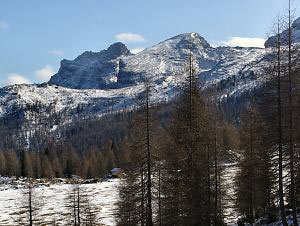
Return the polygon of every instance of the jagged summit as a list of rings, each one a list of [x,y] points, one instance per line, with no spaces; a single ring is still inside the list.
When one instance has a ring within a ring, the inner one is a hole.
[[[189,49],[191,48],[193,49],[201,46],[204,48],[209,48],[210,46],[208,42],[201,36],[197,33],[196,32],[192,32],[188,33],[184,33],[171,38],[163,42],[173,41],[177,42],[176,48],[185,48]]]
[[[118,43],[115,43],[110,46],[109,47],[106,51],[106,53],[108,57],[108,58],[113,59],[117,58],[121,56],[125,56],[130,55],[130,51],[128,49],[126,45],[121,42],[116,42]]]
[[[126,46],[126,45],[120,42],[118,42],[111,45],[105,50],[103,50],[99,52],[86,51],[77,57],[73,62],[79,64],[83,64],[90,63],[93,61],[107,61],[115,59],[121,56],[126,56],[130,54],[130,52]]]
[[[118,66],[118,58],[128,56],[130,55],[130,52],[126,46],[126,45],[120,42],[118,42],[113,44],[106,49],[99,52],[86,51],[73,60],[62,60],[60,68],[57,74],[53,75],[48,83],[62,86],[70,88],[85,89],[96,88],[100,89],[105,87],[110,84],[110,82],[116,80],[114,78],[116,69]]]

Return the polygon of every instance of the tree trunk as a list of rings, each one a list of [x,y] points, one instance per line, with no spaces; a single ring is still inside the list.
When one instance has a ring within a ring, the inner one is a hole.
[[[78,221],[78,225],[80,226],[81,222],[80,215],[80,195],[79,186],[77,189],[77,209]]]
[[[158,208],[159,225],[160,226],[162,225],[162,220],[161,205],[161,159],[160,159],[158,171],[158,206],[159,210]]]
[[[76,191],[74,190],[73,198],[73,202],[74,214],[74,226],[77,226],[77,221],[76,206]]]
[[[215,122],[214,139],[214,170],[215,188],[215,192],[214,209],[214,226],[218,225],[217,224],[218,206],[218,167],[217,150],[217,126],[216,119],[215,117]]]
[[[210,226],[211,224],[211,188],[210,171],[210,147],[208,144],[207,149],[207,190],[208,188],[207,193],[208,191],[207,197],[208,195],[207,200],[207,217],[206,215],[207,221],[207,226]]]
[[[281,93],[281,42],[280,37],[281,39],[280,32],[280,25],[278,20],[277,47],[277,61],[278,59],[277,66],[277,90],[278,96],[277,100],[278,118],[278,150],[279,158],[278,162],[279,168],[279,185],[278,183],[279,189],[279,194],[280,210],[281,218],[283,226],[288,226],[286,218],[285,207],[284,202],[283,181],[283,154],[282,133],[282,114]]]
[[[145,195],[144,186],[144,176],[143,169],[141,169],[141,183],[142,187],[141,190],[142,188],[141,199],[141,226],[142,226],[146,225],[144,224],[145,220],[144,202]]]
[[[32,214],[33,216],[32,211],[33,213],[32,206],[32,191],[31,189],[33,188],[29,187],[29,191],[28,189],[29,195],[29,201],[28,199],[29,203],[29,222],[30,226],[34,225],[33,224],[33,218]],[[32,185],[28,185],[30,186]]]
[[[250,117],[251,122],[250,125],[250,165],[249,169],[250,173],[249,178],[250,191],[249,189],[250,197],[250,204],[249,202],[250,208],[250,222],[252,226],[254,222],[254,215],[253,198],[253,163],[254,165],[253,158],[253,141],[254,143],[253,136],[253,124],[254,116],[251,108]]]
[[[152,180],[151,176],[152,172],[151,165],[151,159],[150,140],[150,134],[149,109],[149,83],[146,88],[147,90],[147,94],[146,92],[147,97],[146,102],[146,114],[147,126],[146,124],[147,130],[147,174],[148,178],[147,185],[147,196],[148,201],[147,206],[147,226],[151,226],[153,225],[152,214],[152,190],[151,192],[152,186]]]
[[[294,171],[294,152],[293,131],[293,106],[292,85],[292,54],[291,56],[292,50],[292,34],[291,13],[291,5],[290,0],[289,0],[288,31],[288,78],[289,88],[288,92],[289,96],[288,106],[289,112],[289,149],[290,159],[289,163],[290,169],[290,197],[291,205],[292,209],[293,221],[294,226],[298,226],[297,216],[297,212],[295,196],[295,185],[294,178],[295,180]]]

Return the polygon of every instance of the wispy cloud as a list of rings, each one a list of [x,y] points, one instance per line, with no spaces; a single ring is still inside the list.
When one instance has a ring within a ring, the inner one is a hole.
[[[3,86],[18,84],[28,84],[32,83],[31,81],[24,76],[16,73],[9,73],[6,78],[2,83]]]
[[[230,37],[229,39],[225,41],[221,41],[220,44],[221,45],[225,46],[229,46],[236,47],[234,46],[247,47],[259,47],[263,48],[266,40],[262,38],[256,38],[238,37]]]
[[[0,20],[0,29],[8,29],[8,23],[6,21]]]
[[[51,66],[47,65],[46,66],[42,68],[35,71],[35,74],[38,80],[39,79],[41,81],[49,80],[51,77],[51,76],[55,74],[54,70]]]
[[[140,34],[128,33],[119,33],[121,34],[117,34],[115,37],[118,41],[126,43],[138,43],[145,42],[145,38],[141,35]]]
[[[50,54],[56,56],[63,56],[64,54],[64,52],[60,50],[52,50],[48,52]]]
[[[144,50],[146,48],[140,47],[136,48],[134,48],[130,50],[131,53],[136,54]]]

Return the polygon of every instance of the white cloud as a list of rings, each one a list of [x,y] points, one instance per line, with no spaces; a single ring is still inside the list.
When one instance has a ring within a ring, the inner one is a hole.
[[[226,41],[222,41],[221,40],[220,45],[230,46],[235,47],[235,46],[246,47],[259,47],[264,48],[264,44],[266,40],[262,38],[256,38],[238,37],[231,37]]]
[[[55,74],[54,70],[51,66],[47,65],[45,67],[35,71],[35,74],[38,79],[42,81],[49,80],[51,76]]]
[[[56,56],[60,56],[64,55],[64,52],[60,50],[52,50],[48,52],[50,54]]]
[[[9,73],[7,76],[7,77],[2,83],[4,86],[18,84],[29,84],[32,82],[23,76],[19,74],[15,73]]]
[[[7,29],[8,27],[8,23],[6,21],[0,20],[0,29]]]
[[[141,35],[132,33],[119,33],[121,34],[117,34],[115,37],[118,41],[126,43],[132,42],[130,43],[145,42],[145,38]]]
[[[130,50],[131,53],[136,54],[144,50],[146,48],[140,47],[136,48],[134,48]]]

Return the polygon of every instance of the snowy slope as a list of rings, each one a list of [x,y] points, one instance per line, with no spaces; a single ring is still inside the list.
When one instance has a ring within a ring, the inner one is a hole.
[[[46,107],[51,105],[56,112],[59,112],[66,109],[76,109],[78,106],[87,108],[96,111],[100,114],[105,113],[113,107],[116,110],[121,110],[131,106],[133,106],[133,100],[136,94],[142,91],[142,86],[127,87],[120,89],[109,90],[91,89],[73,89],[61,87],[54,85],[43,85],[43,87],[36,85],[16,85],[3,88],[0,92],[0,117],[7,115],[16,110],[19,105],[25,107],[28,103],[29,105],[40,104]]]
[[[56,112],[73,109],[79,106],[86,112],[98,115],[109,112],[133,108],[136,102],[136,97],[143,89],[142,82],[145,77],[149,77],[155,90],[155,95],[153,99],[157,102],[172,99],[178,87],[183,82],[188,58],[191,51],[196,72],[196,76],[202,81],[201,85],[205,88],[214,84],[218,85],[222,98],[234,95],[238,97],[264,82],[260,76],[260,66],[264,63],[265,49],[256,48],[226,47],[211,47],[207,41],[197,33],[185,33],[166,40],[135,55],[131,54],[123,43],[117,43],[98,53],[88,52],[83,53],[73,61],[63,60],[58,73],[51,78],[48,84],[20,85],[11,86],[0,89],[0,117],[8,116],[28,105],[40,104],[45,108],[51,106]]]

